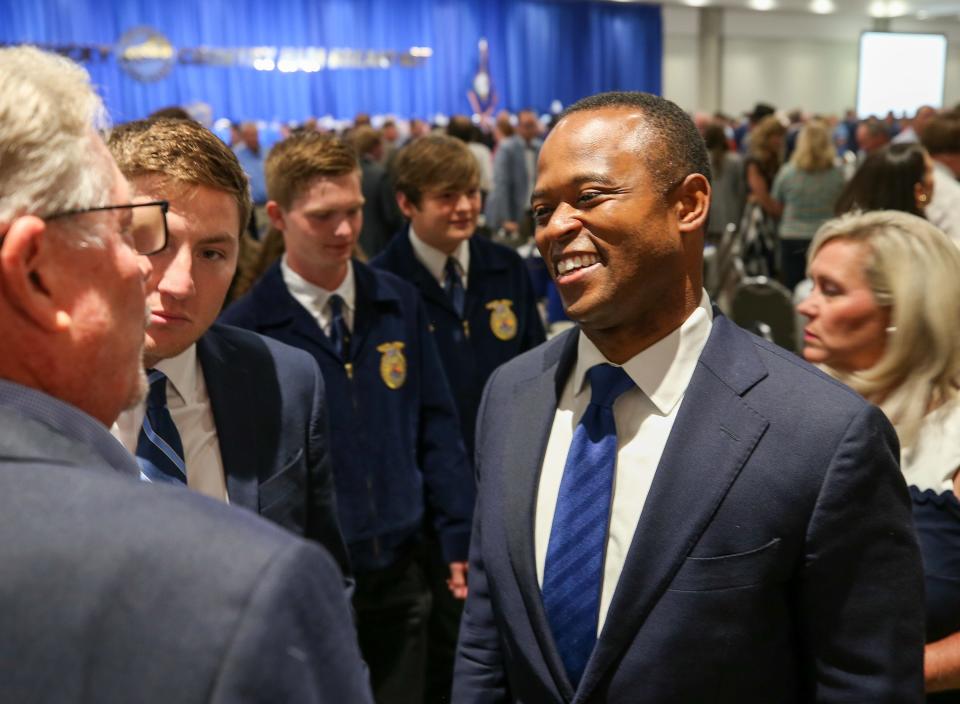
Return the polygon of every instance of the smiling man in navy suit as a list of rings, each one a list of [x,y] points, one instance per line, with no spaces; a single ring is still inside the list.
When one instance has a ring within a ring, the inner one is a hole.
[[[144,358],[153,391],[158,382],[164,387],[154,392],[175,426],[178,465],[165,474],[149,461],[150,416],[144,403],[122,414],[112,431],[137,458],[146,479],[184,485],[224,502],[250,509],[287,529],[324,544],[347,574],[351,571],[337,520],[327,435],[326,409],[321,372],[308,354],[256,334],[212,323],[219,313],[236,267],[240,233],[248,220],[251,206],[246,177],[234,154],[212,133],[190,120],[155,120],[128,123],[113,130],[108,146],[138,197],[169,201],[167,247],[149,257],[152,268]]]
[[[701,284],[703,235],[710,199],[708,157],[690,118],[671,102],[643,93],[610,93],[587,98],[568,109],[542,147],[532,200],[538,244],[576,328],[506,364],[492,375],[479,413],[476,456],[479,487],[470,563],[470,589],[460,633],[453,702],[684,702],[922,702],[923,584],[895,436],[882,414],[851,391],[785,351],[747,334],[713,311]]]

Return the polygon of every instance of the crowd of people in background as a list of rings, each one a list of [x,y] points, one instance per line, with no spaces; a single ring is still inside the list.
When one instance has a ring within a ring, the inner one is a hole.
[[[731,223],[757,241],[758,255],[765,259],[762,269],[792,290],[805,278],[806,254],[814,233],[828,218],[853,210],[892,208],[923,215],[959,243],[960,234],[960,107],[941,111],[925,105],[913,115],[857,118],[851,109],[842,116],[809,114],[797,109],[784,113],[762,102],[738,119],[721,113],[692,115],[707,145],[711,159],[713,200],[708,227],[708,244],[716,244]],[[480,234],[517,247],[530,240],[533,225],[528,205],[538,150],[556,117],[525,108],[515,113],[503,110],[492,118],[462,114],[438,118],[432,125],[417,117],[408,120],[359,114],[351,121],[321,123],[312,117],[297,125],[279,125],[276,138],[303,131],[331,131],[341,135],[359,154],[363,171],[364,221],[358,256],[371,259],[384,249],[404,220],[395,203],[390,171],[397,149],[428,134],[445,133],[467,144],[480,169],[481,212],[479,226]],[[268,222],[264,212],[263,150],[255,122],[236,122],[222,135],[236,152],[250,178],[255,210],[250,232],[254,240],[268,240]],[[278,255],[274,243],[263,246],[247,241],[245,259],[256,260],[254,278]],[[903,178],[919,190],[897,199],[888,194]],[[548,323],[562,323],[564,316],[555,301],[545,312]],[[241,264],[241,283],[230,298],[246,290],[251,276]],[[919,174],[913,172],[921,161],[925,169]],[[260,259],[252,253],[262,248],[266,251]],[[155,112],[168,116],[174,108]]]

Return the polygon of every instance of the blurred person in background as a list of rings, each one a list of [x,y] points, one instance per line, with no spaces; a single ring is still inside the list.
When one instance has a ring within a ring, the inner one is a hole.
[[[882,120],[872,116],[859,122],[855,130],[855,139],[858,151],[858,161],[862,162],[866,157],[888,145],[890,141],[890,132],[888,127]]]
[[[770,197],[770,191],[775,177],[781,166],[786,129],[778,117],[773,114],[762,120],[750,133],[749,148],[746,160],[746,178],[749,191],[749,200],[760,205],[768,215],[776,215],[776,209]]]
[[[481,195],[481,211],[493,187],[493,157],[490,148],[481,141],[482,135],[479,128],[465,115],[458,115],[453,117],[447,127],[447,134],[463,141],[474,156],[477,162],[479,171],[479,187]]]
[[[536,113],[531,108],[519,111],[515,135],[500,142],[494,156],[493,188],[485,208],[488,227],[495,231],[501,228],[510,235],[524,242],[533,234],[533,223],[530,207],[530,197],[536,177],[537,159],[542,142],[540,138],[541,126]]]
[[[819,226],[832,217],[834,204],[844,186],[843,170],[836,164],[836,154],[829,129],[824,122],[816,120],[807,123],[800,129],[796,148],[789,162],[782,167],[774,181],[769,204],[770,212],[779,217],[779,270],[782,282],[792,290],[805,276],[807,248]]]
[[[729,223],[740,224],[746,199],[746,185],[743,159],[739,154],[731,150],[724,125],[714,121],[704,128],[704,139],[709,155],[712,174],[711,185],[711,203],[707,231],[707,242],[718,243]]]
[[[744,259],[749,273],[769,275],[775,271],[776,234],[778,209],[770,194],[774,179],[781,166],[786,128],[775,114],[763,118],[749,134],[749,145],[745,166],[749,205],[741,226],[741,236],[744,241]]]
[[[804,335],[804,358],[819,365],[882,409],[895,427],[901,444],[901,469],[909,486],[926,579],[927,643],[925,650],[925,679],[929,702],[960,702],[960,529],[960,476],[960,398],[960,314],[960,252],[943,233],[920,217],[895,210],[847,215],[827,223],[817,232],[809,251],[809,273],[815,288],[797,310],[809,319]]]
[[[921,134],[921,142],[928,152],[933,161],[933,193],[925,211],[927,219],[947,234],[955,243],[960,244],[960,183],[956,182],[960,174],[960,117],[956,114],[935,117],[927,122]]]
[[[359,158],[361,169],[361,188],[364,200],[363,207],[363,222],[359,238],[359,247],[367,259],[374,257],[386,247],[394,233],[403,226],[403,218],[397,206],[391,181],[387,171],[382,164],[384,153],[384,140],[381,133],[369,126],[360,126],[351,131],[348,140]]]
[[[869,155],[859,167],[841,193],[835,206],[835,214],[840,215],[852,211],[897,210],[924,217],[924,211],[934,192],[933,161],[922,146],[914,142],[887,146]]]

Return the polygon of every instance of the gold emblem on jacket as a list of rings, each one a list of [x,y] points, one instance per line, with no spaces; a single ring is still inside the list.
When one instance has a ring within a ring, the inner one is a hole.
[[[383,343],[376,348],[382,355],[380,363],[380,372],[383,381],[388,388],[396,390],[403,386],[406,379],[407,367],[406,359],[402,351],[405,345],[402,341]]]
[[[499,340],[506,341],[513,339],[517,333],[518,323],[517,318],[512,309],[513,302],[508,299],[497,299],[487,303],[485,307],[491,311],[490,322],[490,326],[493,333]]]

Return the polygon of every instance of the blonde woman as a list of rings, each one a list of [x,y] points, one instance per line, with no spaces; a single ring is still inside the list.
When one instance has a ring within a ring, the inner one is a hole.
[[[941,231],[920,217],[900,211],[875,211],[844,216],[826,223],[815,235],[809,253],[809,272],[814,284],[813,292],[797,309],[810,320],[804,331],[804,358],[820,365],[881,408],[895,426],[901,443],[901,466],[913,500],[914,518],[924,562],[928,619],[925,671],[928,702],[960,701],[960,511],[958,470],[960,461],[960,252]]]
[[[792,290],[805,276],[807,250],[814,234],[821,225],[832,217],[834,205],[844,186],[843,170],[836,164],[836,154],[830,129],[823,121],[815,120],[808,123],[801,129],[792,158],[778,173],[774,181],[771,194],[770,213],[780,218],[779,235],[780,275],[786,286]]]

